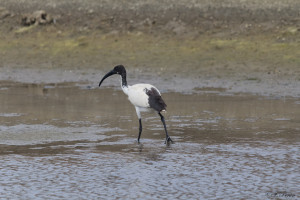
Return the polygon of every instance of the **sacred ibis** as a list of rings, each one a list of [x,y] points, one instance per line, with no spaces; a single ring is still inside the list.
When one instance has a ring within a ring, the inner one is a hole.
[[[167,130],[164,117],[160,112],[165,111],[167,106],[162,98],[160,93],[158,89],[152,85],[148,84],[136,84],[131,86],[127,84],[126,75],[126,68],[122,65],[116,65],[114,69],[107,73],[102,79],[99,84],[99,88],[103,81],[110,76],[116,74],[120,75],[121,79],[121,87],[123,91],[128,97],[129,101],[135,106],[136,111],[139,121],[139,126],[138,142],[139,144],[142,130],[141,112],[148,111],[153,111],[157,112],[160,117],[163,124],[166,136],[166,140],[165,143],[173,142],[169,136]]]

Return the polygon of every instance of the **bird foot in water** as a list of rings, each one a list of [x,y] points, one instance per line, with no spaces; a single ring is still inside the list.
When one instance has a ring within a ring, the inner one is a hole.
[[[170,144],[170,143],[174,144],[174,143],[170,137],[167,137],[165,141],[165,144]]]

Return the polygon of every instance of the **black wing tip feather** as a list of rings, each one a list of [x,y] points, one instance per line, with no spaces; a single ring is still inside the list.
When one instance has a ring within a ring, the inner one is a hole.
[[[152,108],[158,112],[160,112],[166,110],[167,105],[166,104],[159,93],[156,89],[152,87],[149,91],[149,89],[146,89],[146,93],[149,97],[148,102],[151,108]]]

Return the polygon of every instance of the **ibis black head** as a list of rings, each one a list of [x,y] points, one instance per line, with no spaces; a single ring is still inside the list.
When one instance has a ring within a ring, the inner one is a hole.
[[[118,65],[114,67],[114,69],[107,73],[102,79],[99,84],[99,88],[100,87],[103,81],[110,76],[114,75],[115,74],[121,75],[122,77],[122,85],[127,85],[126,80],[126,70],[124,66],[122,65]]]

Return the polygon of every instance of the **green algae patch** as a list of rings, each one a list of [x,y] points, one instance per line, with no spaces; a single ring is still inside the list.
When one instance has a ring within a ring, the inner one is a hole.
[[[0,48],[3,60],[1,62],[2,66],[8,65],[12,66],[16,64],[28,67],[36,67],[40,68],[47,67],[55,68],[60,67],[75,68],[106,67],[121,63],[136,68],[147,69],[152,68],[164,71],[175,72],[181,70],[185,72],[190,71],[212,70],[213,71],[221,70],[221,75],[247,70],[256,70],[258,65],[261,71],[269,71],[278,67],[295,70],[300,66],[300,42],[296,39],[300,37],[300,32],[292,30],[291,38],[285,37],[284,41],[277,39],[282,37],[282,32],[277,34],[272,33],[248,35],[241,35],[233,37],[222,37],[213,35],[205,34],[193,38],[185,37],[171,37],[167,35],[156,36],[139,32],[119,33],[104,33],[100,31],[95,31],[80,33],[75,33],[70,30],[58,30],[54,27],[48,28],[37,28],[17,34],[7,35],[0,33]]]

